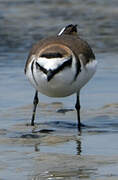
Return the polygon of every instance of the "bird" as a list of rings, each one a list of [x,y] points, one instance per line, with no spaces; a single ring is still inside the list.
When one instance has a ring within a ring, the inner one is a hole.
[[[57,34],[52,36],[48,36],[39,40],[36,44],[32,46],[27,59],[24,71],[28,79],[35,88],[35,94],[33,102],[33,110],[31,124],[33,127],[35,123],[34,123],[37,105],[39,103],[38,94],[39,92],[47,96],[59,98],[60,97],[66,97],[76,93],[76,99],[75,108],[77,112],[77,126],[79,130],[82,126],[80,119],[80,91],[83,86],[92,78],[96,71],[97,67],[97,61],[94,54],[92,49],[88,43],[79,36],[77,25],[69,24],[61,29]]]

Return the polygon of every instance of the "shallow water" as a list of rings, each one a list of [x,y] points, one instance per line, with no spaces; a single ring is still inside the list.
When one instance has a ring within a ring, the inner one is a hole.
[[[117,35],[118,25],[117,21],[118,13],[118,4],[117,0],[109,1],[89,1],[75,0],[61,1],[63,0],[51,1],[25,0],[20,1],[18,0],[0,0],[0,5],[1,9],[0,14],[0,81],[0,120],[1,124],[0,129],[0,180],[7,180],[12,179],[17,180],[54,180],[58,179],[71,180],[81,179],[85,180],[89,179],[96,180],[118,180],[118,143],[117,139],[118,133],[118,85],[117,81],[118,77],[118,46]],[[94,77],[81,91],[81,120],[86,126],[82,128],[81,134],[77,130],[76,111],[74,110],[75,100],[75,95],[65,98],[49,98],[40,94],[40,103],[37,109],[36,124],[33,128],[29,125],[32,112],[32,103],[34,94],[34,90],[27,80],[24,74],[24,67],[29,50],[32,44],[42,37],[57,33],[64,26],[71,23],[78,24],[80,35],[90,43],[94,50],[98,64],[98,70]]]

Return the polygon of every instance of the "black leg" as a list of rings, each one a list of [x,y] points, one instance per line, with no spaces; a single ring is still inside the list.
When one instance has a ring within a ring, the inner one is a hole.
[[[33,105],[33,112],[32,116],[31,125],[34,126],[34,121],[36,112],[36,108],[39,101],[38,98],[38,91],[36,91],[35,94],[33,102],[34,107]]]
[[[77,115],[78,125],[78,129],[80,132],[81,128],[80,115],[80,102],[79,93],[77,93],[77,97],[75,107],[77,111]]]

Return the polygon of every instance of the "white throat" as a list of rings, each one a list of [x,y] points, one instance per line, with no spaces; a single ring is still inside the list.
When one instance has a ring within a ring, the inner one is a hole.
[[[43,57],[41,57],[36,60],[36,61],[39,65],[40,63],[40,67],[41,66],[47,70],[52,70],[56,69],[65,62],[68,61],[68,57],[64,58],[66,57],[60,58],[54,58],[50,59]]]

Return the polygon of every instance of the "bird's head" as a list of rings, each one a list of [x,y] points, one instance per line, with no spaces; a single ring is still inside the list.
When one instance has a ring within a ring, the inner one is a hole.
[[[74,35],[78,34],[77,33],[77,25],[76,25],[71,24],[67,26],[61,29],[61,30],[58,34],[58,36],[65,34]]]

